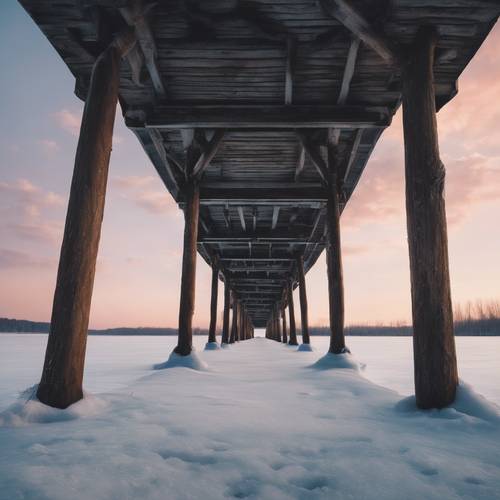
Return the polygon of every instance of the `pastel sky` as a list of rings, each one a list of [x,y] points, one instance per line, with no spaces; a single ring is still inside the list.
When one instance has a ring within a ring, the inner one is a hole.
[[[6,0],[0,7],[0,257],[0,316],[44,321],[50,317],[59,253],[83,103],[73,95],[74,79],[58,55],[16,1]],[[182,243],[183,218],[133,134],[125,128],[120,110],[117,116],[105,212],[91,314],[91,327],[134,326],[177,326]],[[441,154],[447,169],[446,193],[452,294],[455,304],[478,299],[500,299],[500,25],[496,27],[459,80],[459,95],[438,114]],[[410,321],[410,288],[404,202],[404,171],[401,115],[398,111],[391,128],[384,133],[341,220],[346,300],[346,320],[348,324]],[[328,298],[324,254],[306,277],[311,324],[328,323]],[[209,313],[210,271],[202,259],[198,257],[195,326],[207,327]],[[220,285],[219,308],[222,304],[222,289]]]

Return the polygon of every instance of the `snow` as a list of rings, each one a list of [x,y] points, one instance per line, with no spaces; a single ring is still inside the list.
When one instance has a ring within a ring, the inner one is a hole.
[[[297,351],[302,352],[311,352],[314,350],[313,347],[309,344],[303,344],[305,343],[298,345]]]
[[[312,368],[320,370],[339,369],[352,369],[357,371],[361,369],[362,365],[356,361],[350,352],[346,350],[346,352],[338,354],[328,353],[311,365],[311,369]]]
[[[153,365],[153,369],[157,370],[169,368],[187,368],[200,371],[204,371],[208,370],[208,365],[200,358],[195,349],[189,355],[185,356],[180,355],[174,352],[171,353],[167,361],[165,362]]]
[[[205,346],[204,350],[208,351],[209,350],[216,350],[221,348],[219,344],[216,342],[207,342]]]
[[[368,374],[379,372],[379,380],[387,376],[390,364],[387,347],[392,339],[384,339],[385,361],[380,369],[365,352],[373,352],[372,340],[348,339],[353,354],[325,355],[328,339],[311,338],[316,351],[298,353],[296,349],[260,338],[232,345],[228,348],[197,352],[190,357],[208,365],[208,371],[178,366],[154,371],[151,366],[174,348],[174,338],[90,338],[86,378],[86,398],[65,410],[50,409],[33,399],[34,387],[15,402],[11,392],[20,379],[27,387],[37,381],[44,343],[33,336],[0,336],[0,341],[0,499],[166,499],[210,499],[233,498],[285,499],[500,499],[500,415],[498,407],[461,381],[456,403],[451,408],[423,412],[416,409],[412,399],[369,381]],[[498,364],[490,364],[490,378],[497,376]],[[392,379],[402,378],[403,370],[392,370]],[[203,348],[206,339],[196,339],[199,347]],[[20,357],[12,359],[14,350]],[[365,371],[357,368],[366,363]]]

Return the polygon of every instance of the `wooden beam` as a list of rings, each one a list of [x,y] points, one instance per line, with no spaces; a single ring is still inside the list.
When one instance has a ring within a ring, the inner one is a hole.
[[[159,156],[167,173],[169,181],[174,187],[174,189],[178,192],[180,189],[176,174],[174,172],[171,165],[175,166],[178,172],[182,173],[183,177],[185,174],[184,169],[170,156],[168,154],[165,148],[161,134],[158,130],[150,129],[149,134],[151,141]]]
[[[299,152],[298,154],[296,166],[294,178],[296,182],[298,180],[304,168],[305,162],[305,149],[304,147],[301,143],[299,146]]]
[[[386,63],[393,63],[396,59],[394,52],[390,45],[383,35],[375,32],[371,25],[357,9],[347,0],[319,0],[324,11],[329,15],[335,18],[345,26],[350,31],[376,52]]]
[[[266,206],[273,205],[287,205],[289,204],[314,207],[319,207],[322,203],[326,202],[326,193],[324,187],[292,188],[288,188],[285,183],[280,187],[266,189],[264,184],[259,190],[258,183],[255,187],[243,188],[239,189],[230,187],[220,188],[207,188],[201,185],[201,203],[207,205],[226,205],[226,203],[237,205],[261,205]]]
[[[346,64],[344,70],[341,87],[337,101],[337,105],[344,105],[347,100],[353,75],[355,70],[356,61],[360,42],[359,38],[356,37],[352,39],[349,49]]]
[[[305,105],[218,105],[176,106],[156,106],[151,116],[146,119],[145,126],[149,128],[184,129],[188,128],[258,128],[262,129],[283,128],[358,128],[387,127],[391,121],[391,115],[386,107]]]
[[[358,150],[361,140],[363,134],[363,130],[359,129],[355,134],[355,138],[352,145],[346,167],[342,179],[345,183],[349,175],[353,164],[356,158]]]
[[[238,206],[237,209],[239,215],[241,226],[243,231],[246,232],[246,226],[243,208],[244,207]]]
[[[221,146],[224,136],[224,130],[218,129],[216,131],[197,161],[193,169],[193,176],[196,178],[200,178],[206,168],[212,160]]]
[[[296,44],[294,36],[289,35],[287,38],[287,56],[286,63],[285,86],[285,105],[289,105],[292,104],[293,94],[293,85],[294,71],[296,51]]]
[[[445,169],[439,155],[433,67],[437,35],[431,28],[421,28],[404,60],[403,71],[403,123],[405,147],[406,202],[412,302],[415,392],[417,406],[421,408],[442,408],[452,403],[455,398],[458,381],[449,273],[447,233],[444,195]]]
[[[307,153],[316,169],[323,183],[328,183],[328,169],[326,164],[320,152],[319,147],[312,143],[312,142],[301,130],[296,132],[303,147]]]
[[[148,12],[155,4],[143,5],[142,0],[135,0],[130,7],[120,8],[120,12],[127,23],[129,25],[134,27],[136,36],[140,47],[143,53],[147,68],[154,88],[157,95],[162,98],[166,98],[166,90],[161,77],[157,64],[157,52],[155,40],[148,22],[146,18]]]
[[[278,206],[274,206],[273,209],[272,224],[271,229],[273,230],[276,228],[279,216],[280,207]]]

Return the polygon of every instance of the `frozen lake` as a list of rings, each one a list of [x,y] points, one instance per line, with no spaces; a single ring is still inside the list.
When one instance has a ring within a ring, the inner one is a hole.
[[[174,346],[175,337],[90,337],[85,382],[87,397],[65,410],[55,410],[34,400],[16,399],[18,392],[39,381],[46,335],[0,335],[0,500],[24,499],[29,500],[134,500],[176,500],[236,498],[284,500],[402,500],[499,500],[500,486],[500,410],[477,393],[499,403],[498,378],[499,338],[458,338],[461,376],[472,385],[460,384],[454,404],[440,411],[418,412],[413,399],[401,396],[412,393],[411,338],[349,338],[349,344],[355,356],[325,356],[319,364],[315,363],[326,351],[328,338],[312,338],[315,352],[302,352],[260,337],[222,349],[200,352],[206,338],[196,338],[199,353],[170,364],[168,369],[151,370],[153,364],[165,361]],[[195,369],[178,366],[189,362]],[[367,366],[362,371],[356,361]]]
[[[151,372],[152,364],[165,361],[175,345],[175,337],[115,337],[89,336],[84,386],[87,391],[97,394],[123,388]],[[367,365],[363,375],[373,382],[396,391],[403,395],[413,394],[413,370],[411,337],[348,337],[347,342],[357,360]],[[43,334],[0,334],[0,411],[10,405],[17,397],[19,392],[39,381],[47,336]],[[456,337],[460,378],[473,386],[475,390],[500,406],[500,337]],[[318,358],[327,351],[328,337],[311,337]],[[206,341],[205,337],[196,336],[193,341],[200,352]]]

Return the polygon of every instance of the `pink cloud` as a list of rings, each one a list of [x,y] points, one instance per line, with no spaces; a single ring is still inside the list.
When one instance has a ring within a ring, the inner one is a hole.
[[[53,222],[37,222],[31,223],[14,223],[7,225],[7,229],[14,235],[22,239],[53,244],[59,242],[61,235],[61,229],[60,225]]]
[[[155,214],[167,213],[176,209],[177,207],[170,194],[166,191],[147,191],[141,192],[132,198],[137,205],[149,212]]]
[[[31,205],[36,207],[41,206],[47,207],[62,206],[64,205],[64,198],[56,193],[49,191],[45,191],[41,188],[35,185],[27,179],[18,179],[12,183],[0,182],[0,193],[4,193],[5,196],[10,196],[13,201],[21,203],[23,205]]]
[[[80,129],[81,120],[82,116],[80,112],[74,112],[67,109],[63,109],[53,114],[57,122],[60,127],[75,137],[78,137]]]
[[[130,189],[142,188],[151,185],[155,181],[155,177],[151,176],[138,176],[133,175],[129,176],[115,176],[112,180],[113,184],[121,188]]]
[[[126,191],[122,196],[126,199],[131,201],[137,205],[150,213],[158,214],[171,212],[177,208],[176,204],[166,189],[158,190],[151,189],[151,185],[160,180],[152,176],[133,176],[120,176],[114,177],[112,181],[114,185],[119,187]]]
[[[27,253],[15,250],[0,248],[0,269],[24,268],[43,267],[52,266],[57,263],[57,259],[43,258],[37,258],[32,256]]]
[[[47,139],[42,139],[37,141],[37,143],[45,153],[50,154],[48,155],[55,153],[60,150],[59,146],[56,141],[51,140]]]

